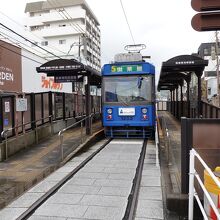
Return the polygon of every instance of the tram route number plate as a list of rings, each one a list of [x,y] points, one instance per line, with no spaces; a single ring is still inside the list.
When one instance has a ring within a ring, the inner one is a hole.
[[[119,108],[118,111],[119,116],[135,116],[135,108]]]

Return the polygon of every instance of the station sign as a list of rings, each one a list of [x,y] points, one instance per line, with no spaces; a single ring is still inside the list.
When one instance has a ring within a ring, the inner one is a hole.
[[[77,70],[82,68],[82,65],[77,64],[75,65],[68,65],[54,66],[56,65],[52,66],[42,66],[37,68],[38,71],[52,71],[53,69],[53,71],[57,70],[55,71],[71,70]]]
[[[75,75],[72,75],[68,76],[54,76],[54,79],[55,83],[59,83],[72,82],[77,82],[78,81],[78,77]]]
[[[16,98],[16,111],[20,112],[27,111],[27,98]]]
[[[117,73],[115,72],[119,73],[122,72],[120,73],[131,72],[142,72],[143,70],[142,65],[118,65],[116,66],[111,66],[111,72],[113,73]]]

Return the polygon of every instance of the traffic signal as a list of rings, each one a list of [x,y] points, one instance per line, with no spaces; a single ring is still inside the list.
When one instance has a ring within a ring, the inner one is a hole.
[[[192,19],[191,23],[193,28],[197,31],[213,31],[220,30],[220,0],[191,0],[191,5],[193,9],[202,13],[197,13]]]

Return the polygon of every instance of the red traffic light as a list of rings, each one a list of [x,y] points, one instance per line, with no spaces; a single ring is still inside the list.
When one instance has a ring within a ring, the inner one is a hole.
[[[191,3],[192,8],[196,11],[200,12],[205,11],[211,11],[220,10],[220,0],[192,0]]]
[[[199,12],[206,12],[204,13],[199,13],[195,15],[192,19],[191,23],[193,28],[197,31],[213,31],[220,30],[220,0],[191,0],[191,4],[193,9]]]

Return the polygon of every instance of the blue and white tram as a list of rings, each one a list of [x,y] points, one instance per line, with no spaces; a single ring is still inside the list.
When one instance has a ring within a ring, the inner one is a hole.
[[[154,65],[144,61],[140,53],[127,53],[125,54],[119,54],[115,56],[115,62],[110,64],[105,64],[102,69],[102,102],[103,124],[105,131],[105,135],[108,137],[143,138],[153,138],[155,130],[155,69]]]

